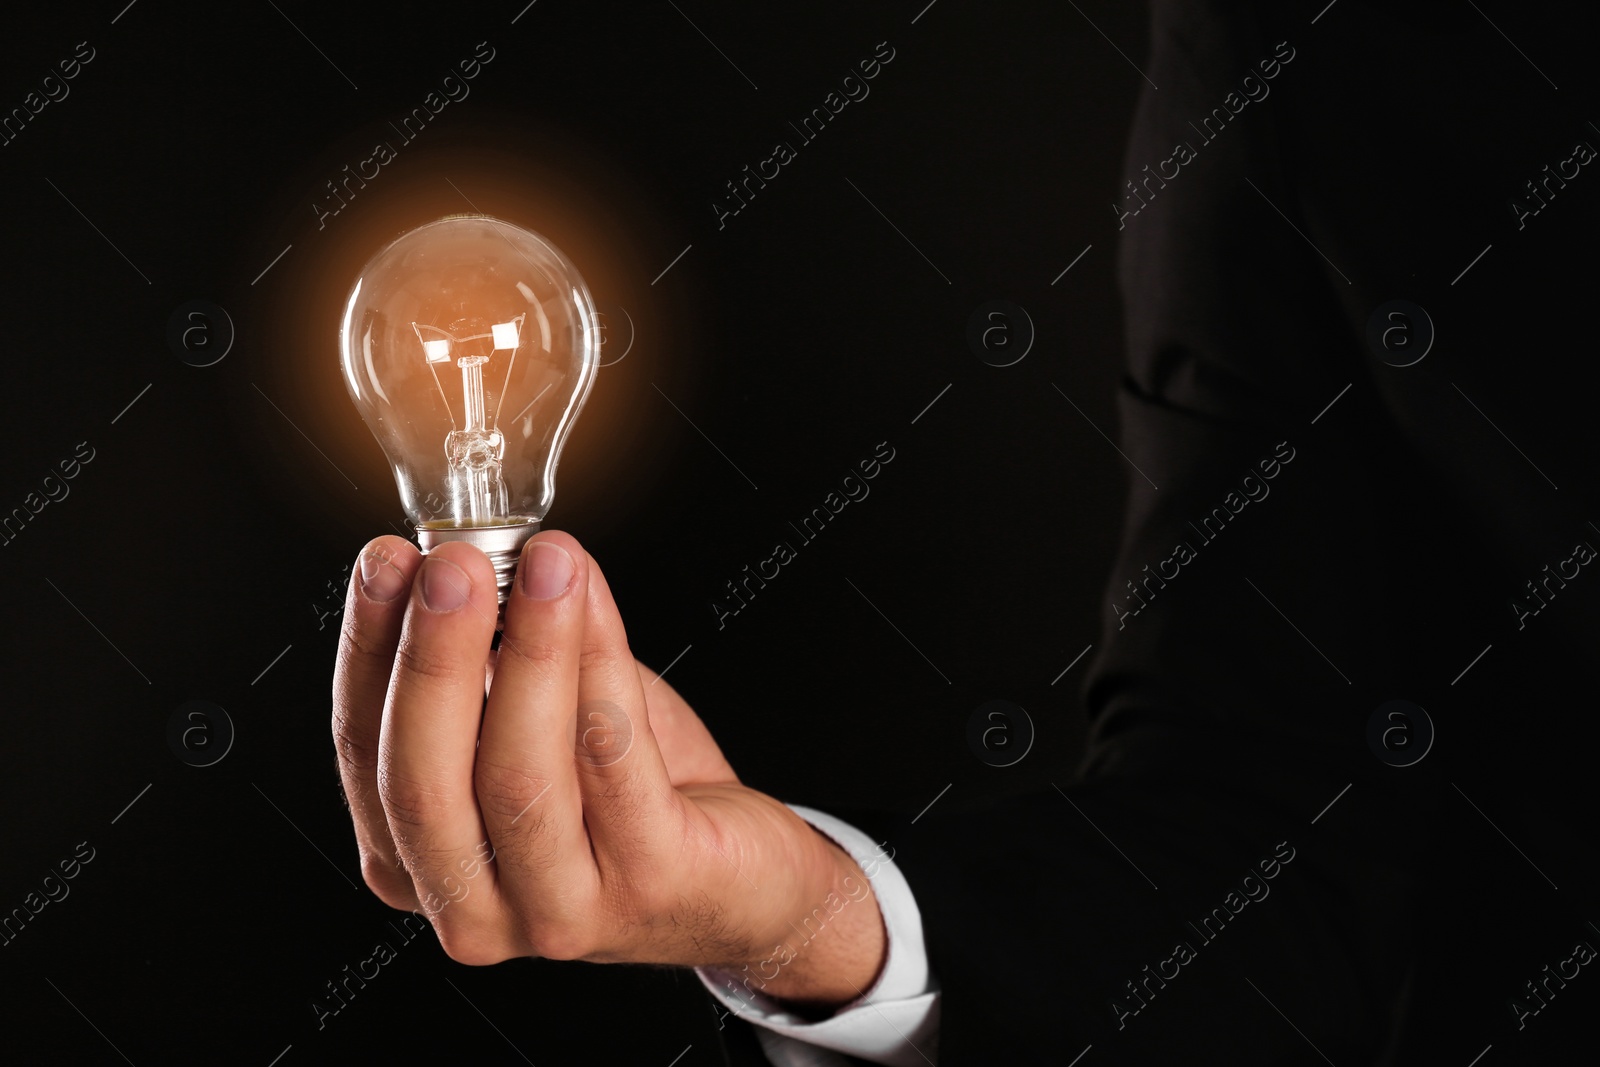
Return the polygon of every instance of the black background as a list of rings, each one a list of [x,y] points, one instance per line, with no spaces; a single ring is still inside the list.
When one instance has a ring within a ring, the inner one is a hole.
[[[7,272],[2,509],[17,507],[85,440],[95,457],[0,553],[11,616],[4,645],[7,742],[0,909],[12,909],[85,840],[96,859],[2,951],[8,1040],[68,1062],[188,1062],[320,1062],[347,1054],[406,1060],[428,1045],[487,1062],[667,1062],[721,1063],[708,998],[688,972],[525,961],[472,970],[421,937],[319,1032],[310,1002],[389,933],[390,912],[363,888],[328,738],[328,692],[347,568],[364,541],[403,522],[385,461],[347,399],[336,364],[336,310],[362,262],[397,233],[442,214],[481,209],[544,232],[581,266],[616,340],[619,308],[635,326],[627,357],[602,371],[564,458],[549,526],[573,532],[606,568],[638,653],[694,702],[746,782],[789,801],[920,809],[1051,781],[1082,751],[1074,660],[1096,637],[1128,468],[1110,444],[1121,329],[1112,273],[1121,154],[1145,45],[1142,5],[873,4],[673,4],[212,5],[141,0],[7,15],[0,108],[14,107],[85,40],[95,57],[0,153]],[[883,442],[895,450],[878,479],[720,630],[710,602]],[[883,41],[895,57],[796,160],[719,230],[712,204],[745,164],[754,165]],[[495,50],[479,77],[338,214],[317,221],[327,181],[354,164],[483,40]],[[981,764],[966,743],[969,714],[995,697],[1022,705],[1039,732],[1029,759],[1004,771]],[[965,336],[973,310],[996,298],[1022,305],[1038,334],[1024,360],[1003,369],[980,361]],[[195,698],[222,706],[238,733],[225,760],[202,769],[180,763],[166,740],[173,712]],[[193,368],[168,341],[169,318],[191,299],[225,308],[237,337],[220,363]]]

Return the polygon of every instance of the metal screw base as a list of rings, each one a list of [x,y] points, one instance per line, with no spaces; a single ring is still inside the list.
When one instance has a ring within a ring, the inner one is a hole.
[[[484,551],[493,565],[496,576],[499,610],[497,629],[504,623],[504,608],[523,546],[541,528],[538,521],[495,526],[471,527],[417,527],[417,542],[425,555],[441,544],[453,541],[465,541]]]

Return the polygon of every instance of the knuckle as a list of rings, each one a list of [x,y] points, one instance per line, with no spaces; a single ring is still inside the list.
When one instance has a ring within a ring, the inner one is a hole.
[[[379,761],[379,748],[376,736],[369,730],[361,729],[355,725],[355,718],[347,707],[336,702],[333,713],[332,730],[336,751],[341,767],[353,773],[353,777],[359,780],[376,773]]]
[[[532,809],[550,786],[550,781],[536,777],[520,768],[479,758],[474,769],[474,784],[480,807],[487,816],[520,822],[534,813]]]
[[[608,643],[592,642],[585,642],[579,657],[579,666],[584,673],[599,674],[613,682],[619,681],[627,677],[622,668],[626,665],[631,673],[636,677],[636,670],[633,666],[634,660],[625,648],[620,650]]]
[[[635,732],[632,717],[618,704],[605,700],[588,701],[578,709],[578,725],[577,748],[578,764],[587,774],[594,775],[601,779],[626,778],[625,769],[607,770],[620,762],[632,747]]]
[[[567,650],[562,644],[548,640],[519,635],[515,641],[503,638],[500,649],[500,654],[503,665],[508,653],[536,674],[543,674],[559,668],[567,660]]]
[[[447,682],[456,680],[461,675],[461,664],[458,658],[445,655],[414,640],[409,640],[400,645],[396,654],[396,670],[422,680]]]
[[[490,966],[518,956],[500,937],[473,925],[456,921],[444,921],[435,919],[434,925],[441,947],[453,961],[470,966]]]
[[[341,628],[340,662],[342,667],[345,660],[355,658],[386,661],[394,652],[395,638],[388,632],[388,628],[379,625],[359,609],[344,612]]]
[[[364,881],[370,891],[389,907],[399,910],[407,910],[416,906],[417,901],[409,876],[398,866],[389,864],[374,854],[363,854],[361,862],[361,873]]]
[[[594,940],[588,933],[572,923],[545,923],[532,932],[530,939],[533,953],[542,958],[560,961],[578,960],[593,953],[596,947]]]
[[[406,827],[417,828],[435,824],[446,811],[448,800],[445,790],[405,775],[398,774],[390,767],[380,764],[378,775],[378,788],[380,800],[388,817]]]

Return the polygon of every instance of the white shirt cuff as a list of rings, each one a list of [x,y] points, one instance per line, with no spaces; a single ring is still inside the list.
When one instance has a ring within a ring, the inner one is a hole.
[[[765,1054],[774,1067],[844,1067],[843,1053],[889,1067],[919,1067],[937,1063],[939,991],[928,965],[919,910],[907,881],[892,861],[893,848],[885,849],[852,825],[819,811],[791,804],[789,808],[850,855],[870,879],[886,928],[886,958],[882,973],[862,997],[842,1006],[826,1020],[806,1021],[759,991],[761,979],[752,973],[695,968],[703,984],[724,1005],[723,1026],[729,1017],[741,1017],[754,1024]]]

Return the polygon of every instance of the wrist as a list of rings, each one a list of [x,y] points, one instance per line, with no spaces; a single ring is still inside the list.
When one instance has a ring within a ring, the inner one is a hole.
[[[887,956],[887,933],[872,883],[860,866],[844,849],[805,822],[810,858],[800,869],[805,872],[790,895],[789,914],[779,917],[765,944],[753,945],[753,958],[744,962],[741,978],[751,988],[779,1001],[798,1014],[820,1017],[865,994],[882,972]]]

